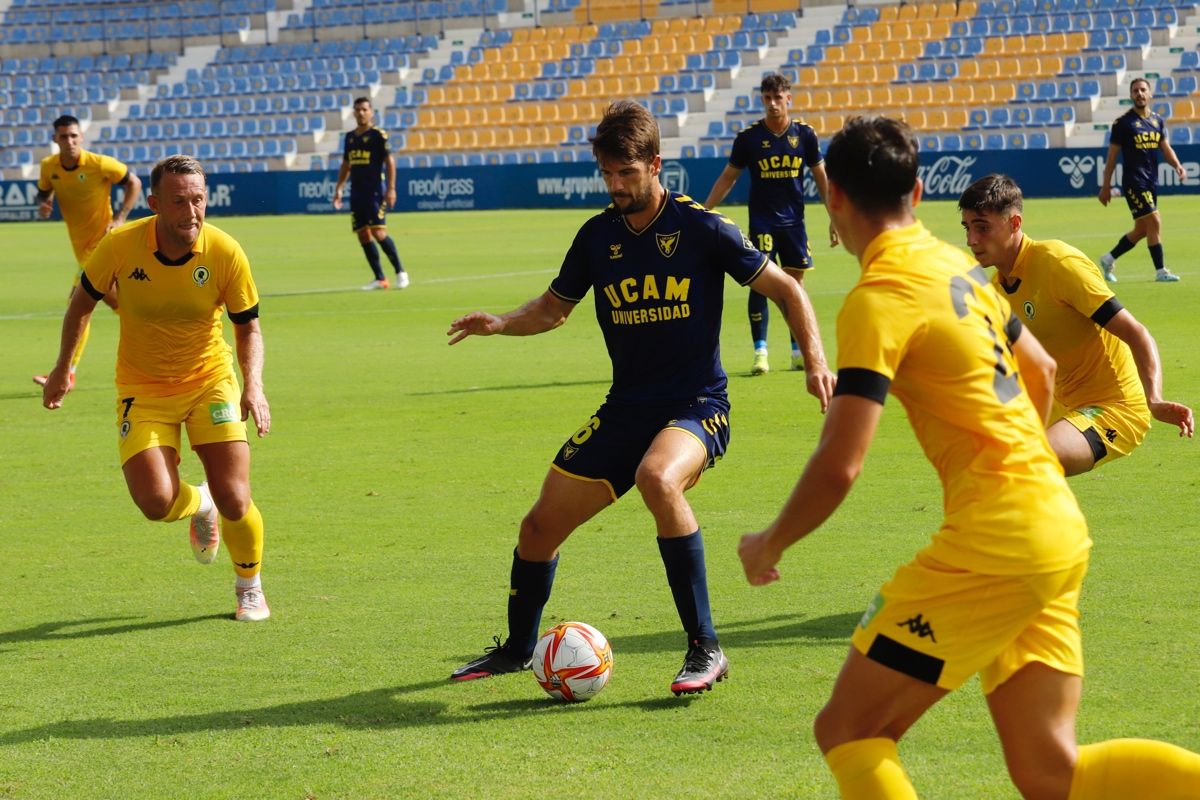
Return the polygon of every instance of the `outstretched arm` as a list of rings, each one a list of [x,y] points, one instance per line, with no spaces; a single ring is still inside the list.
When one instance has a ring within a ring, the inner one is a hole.
[[[822,163],[810,168],[820,197],[827,210],[828,210],[827,200],[828,184],[828,180],[823,161]],[[836,247],[839,243],[839,238],[831,217],[830,215],[829,231],[830,247]]]
[[[1038,411],[1044,425],[1049,422],[1053,406],[1053,393],[1058,365],[1028,328],[1022,328],[1016,340],[1011,343],[1012,351],[1017,361],[1017,367],[1034,407]]]
[[[816,529],[840,506],[860,473],[883,411],[883,405],[876,400],[856,395],[842,394],[832,400],[816,450],[810,458],[794,490],[778,516],[764,531],[741,537],[738,550],[747,579],[753,585],[764,585],[780,578],[777,564],[788,547]]]
[[[234,325],[235,341],[238,361],[243,377],[243,389],[240,406],[242,420],[246,420],[248,416],[253,418],[260,438],[266,436],[270,431],[270,408],[263,389],[262,374],[264,359],[263,339],[258,319],[253,319],[248,322]]]
[[[1098,198],[1102,205],[1107,205],[1111,199],[1112,189],[1112,179],[1120,149],[1119,145],[1110,143],[1107,154],[1104,169],[1103,176],[1101,180],[1101,187],[1098,194]]]
[[[1148,407],[1153,417],[1159,421],[1175,425],[1180,429],[1180,436],[1192,437],[1194,433],[1194,420],[1192,410],[1184,404],[1163,400],[1162,395],[1162,376],[1161,361],[1155,341],[1147,329],[1126,309],[1122,309],[1105,325],[1105,329],[1125,342],[1129,346],[1145,394]]]
[[[501,315],[495,315],[480,311],[472,312],[452,321],[447,335],[452,337],[448,343],[452,345],[472,335],[487,336],[499,334],[514,336],[523,336],[539,334],[556,328],[563,324],[576,305],[568,302],[547,291],[514,310]]]
[[[804,356],[808,391],[820,400],[822,412],[828,408],[837,379],[828,368],[814,311],[807,294],[801,286],[771,261],[767,266],[749,286],[756,291],[773,300],[783,313],[790,329]]]
[[[48,409],[60,408],[69,389],[69,374],[71,357],[76,350],[98,301],[80,285],[74,288],[64,317],[58,358],[43,387],[43,406]]]
[[[714,183],[704,204],[710,211],[723,201],[743,171],[731,164],[727,164]]]

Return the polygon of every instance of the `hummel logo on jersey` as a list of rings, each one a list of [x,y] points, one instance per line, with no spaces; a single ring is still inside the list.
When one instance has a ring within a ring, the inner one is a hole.
[[[898,627],[907,626],[910,633],[914,633],[920,638],[930,638],[932,642],[936,643],[936,638],[933,630],[930,624],[924,621],[922,614],[918,613],[916,616],[897,624]]]
[[[141,281],[147,281],[152,280],[142,268],[138,267],[128,276],[131,279]]]

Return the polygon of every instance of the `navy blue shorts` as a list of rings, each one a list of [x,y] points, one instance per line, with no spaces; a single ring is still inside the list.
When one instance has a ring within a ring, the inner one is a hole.
[[[565,475],[606,483],[615,501],[634,486],[636,471],[655,437],[663,430],[670,428],[682,430],[693,435],[706,451],[707,457],[704,469],[712,468],[726,451],[730,439],[729,406],[727,397],[709,395],[678,405],[656,406],[628,406],[605,403],[560,449],[553,462],[554,468]]]
[[[761,251],[769,256],[776,264],[785,269],[806,270],[813,267],[805,224],[784,227],[762,228],[751,226],[750,237],[753,244]]]
[[[1157,209],[1157,190],[1153,187],[1147,188],[1123,187],[1122,191],[1132,216],[1134,220],[1154,213]]]
[[[381,227],[386,225],[385,219],[386,213],[382,198],[371,197],[363,199],[352,198],[350,206],[353,232],[365,227]]]

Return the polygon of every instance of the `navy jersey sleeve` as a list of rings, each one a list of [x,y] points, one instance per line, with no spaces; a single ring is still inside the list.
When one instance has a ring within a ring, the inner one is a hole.
[[[549,289],[554,295],[567,302],[578,303],[583,299],[591,285],[591,278],[588,263],[590,237],[588,233],[591,223],[584,225],[579,231],[565,257],[558,275],[551,283]]]
[[[803,149],[803,157],[806,164],[810,169],[815,166],[823,163],[823,157],[821,153],[818,138],[813,128],[807,125],[800,125]]]
[[[388,134],[381,129],[377,129],[379,135],[377,139],[377,148],[380,154],[381,160],[386,160],[387,156],[390,155],[390,142]]]
[[[733,166],[739,169],[745,169],[749,164],[751,160],[746,150],[748,138],[744,135],[744,131],[740,131],[735,137],[732,147],[729,163]]]
[[[350,159],[350,134],[346,133],[343,137],[343,160],[348,163]]]
[[[1122,115],[1113,124],[1110,139],[1111,143],[1115,144],[1121,147],[1125,147],[1128,140],[1128,126],[1124,123],[1128,122],[1126,116]]]
[[[747,285],[758,277],[768,262],[768,257],[756,249],[750,241],[734,223],[726,218],[720,217],[717,223],[717,250],[722,268],[741,285]]]

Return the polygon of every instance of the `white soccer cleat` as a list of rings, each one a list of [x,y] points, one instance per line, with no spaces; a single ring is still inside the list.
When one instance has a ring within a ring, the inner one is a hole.
[[[1160,270],[1156,270],[1156,282],[1177,282],[1181,280],[1179,276],[1164,268]]]
[[[401,289],[408,288],[410,281],[407,271],[402,271],[396,275],[396,288]]]
[[[362,289],[364,291],[385,290],[389,288],[389,282],[385,279],[373,281],[370,283],[363,286]]]
[[[763,375],[768,373],[770,369],[769,361],[767,352],[763,351],[760,352],[756,351],[754,357],[750,374],[753,376]]]
[[[1106,253],[1100,257],[1099,263],[1103,272],[1105,280],[1109,282],[1117,282],[1117,277],[1115,271],[1115,260],[1110,253]]]
[[[237,621],[253,622],[269,619],[270,611],[260,585],[246,588],[236,588],[237,606],[235,617]]]
[[[218,512],[211,498],[211,494],[205,481],[198,487],[203,496],[207,497],[211,507],[209,512],[205,514],[195,513],[191,518],[189,528],[189,538],[192,550],[197,561],[202,564],[211,564],[216,558],[220,542],[220,532]]]

